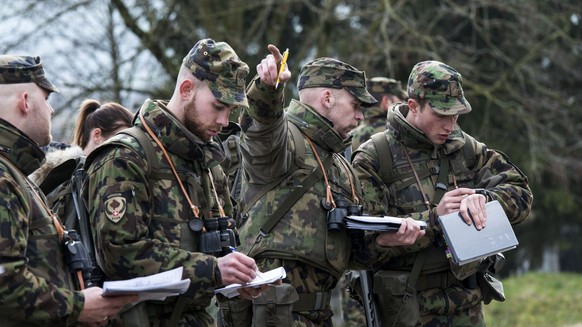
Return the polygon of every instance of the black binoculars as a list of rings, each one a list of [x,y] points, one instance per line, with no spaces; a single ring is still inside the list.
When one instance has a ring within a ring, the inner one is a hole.
[[[329,206],[326,201],[325,197],[322,201],[324,208],[328,210],[327,215],[327,225],[329,231],[338,231],[344,228],[344,218],[351,215],[360,215],[362,211],[362,206],[356,205],[349,201],[342,199],[335,200],[336,207]]]
[[[63,242],[65,261],[66,264],[70,273],[76,275],[78,271],[81,271],[85,287],[89,287],[93,286],[92,274],[93,266],[86,248],[81,241],[78,233],[74,230],[66,230],[64,233]]]
[[[234,220],[228,217],[221,217],[217,218],[204,219],[204,225],[206,232],[200,233],[198,241],[198,248],[200,252],[218,257],[223,256],[231,252],[230,249],[236,247],[238,242],[233,230],[229,226],[234,224]]]

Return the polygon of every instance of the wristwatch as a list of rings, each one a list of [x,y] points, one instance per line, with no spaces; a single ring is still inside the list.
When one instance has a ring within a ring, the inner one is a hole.
[[[488,202],[492,201],[492,196],[491,198],[490,192],[485,189],[481,188],[476,188],[478,189],[474,189],[476,194],[480,194],[485,196],[486,198],[486,202]]]

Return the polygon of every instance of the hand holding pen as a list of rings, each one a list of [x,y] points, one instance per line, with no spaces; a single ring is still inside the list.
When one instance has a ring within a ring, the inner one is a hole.
[[[268,47],[270,54],[265,57],[257,66],[257,71],[262,83],[278,88],[279,84],[283,84],[291,78],[291,73],[288,68],[287,60],[289,55],[288,49],[282,54],[276,46],[269,44]]]
[[[250,300],[256,298],[263,292],[265,292],[268,286],[266,285],[262,285],[258,287],[243,287],[238,290],[240,296],[245,299]],[[241,255],[247,257],[243,253],[238,252],[235,247],[229,246],[231,253],[223,258],[236,255],[237,256]],[[252,258],[246,257],[253,261],[253,267],[255,275],[255,278],[262,278],[262,276]],[[238,283],[243,285],[251,281],[244,283]]]
[[[257,278],[262,279],[262,274],[255,265],[255,273]],[[238,251],[235,247],[231,246],[229,246],[231,253],[237,253]]]

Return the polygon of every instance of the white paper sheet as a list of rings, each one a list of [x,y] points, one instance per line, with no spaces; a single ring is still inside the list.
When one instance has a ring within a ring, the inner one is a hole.
[[[182,279],[183,267],[179,267],[172,270],[144,277],[140,277],[128,280],[114,281],[105,281],[103,287],[103,296],[112,296],[132,294],[139,294],[139,301],[152,300],[162,300],[169,296],[176,296],[185,292],[188,288],[190,284],[190,279]]]
[[[244,284],[239,284],[235,283],[219,289],[214,290],[216,294],[220,293],[229,298],[231,298],[239,295],[238,289],[245,287],[258,287],[261,285],[272,283],[278,280],[286,277],[286,272],[283,267],[279,267],[274,269],[267,272],[257,274],[254,280],[248,283]]]

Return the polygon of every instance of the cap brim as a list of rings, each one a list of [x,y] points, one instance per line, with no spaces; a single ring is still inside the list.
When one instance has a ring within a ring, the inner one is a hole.
[[[359,87],[358,88],[354,87],[345,87],[345,89],[349,92],[356,98],[362,102],[361,106],[364,107],[370,107],[378,103],[378,102],[367,90],[367,89]]]
[[[444,115],[460,115],[468,113],[472,110],[471,106],[467,100],[463,96],[461,99],[455,98],[450,99],[450,101],[434,100],[426,99],[430,107],[439,114]]]
[[[240,106],[247,108],[249,107],[246,95],[245,89],[235,90],[231,88],[223,86],[217,82],[212,82],[208,81],[209,88],[215,97],[220,101],[224,103],[229,104]]]
[[[55,85],[51,83],[48,79],[44,78],[40,80],[36,80],[35,83],[41,87],[51,92],[59,93],[60,91]]]

